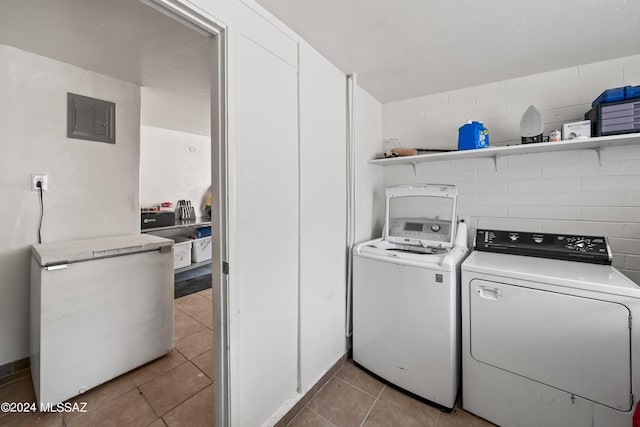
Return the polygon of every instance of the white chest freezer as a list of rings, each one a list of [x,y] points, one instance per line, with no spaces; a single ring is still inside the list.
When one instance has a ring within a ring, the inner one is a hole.
[[[143,234],[129,236],[40,244],[32,246],[30,307],[30,364],[35,393],[40,404],[58,404],[167,353],[173,348],[173,240]]]

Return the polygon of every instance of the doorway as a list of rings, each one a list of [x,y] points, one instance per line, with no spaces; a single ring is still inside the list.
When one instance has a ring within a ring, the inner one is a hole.
[[[217,268],[213,268],[212,281],[213,325],[214,387],[215,426],[229,426],[229,412],[230,408],[229,395],[229,373],[228,300],[228,225],[227,144],[227,103],[226,54],[227,50],[226,29],[214,22],[211,17],[207,17],[185,7],[177,0],[141,0],[146,4],[189,26],[208,33],[211,38],[210,70],[211,108],[211,195],[214,202],[211,207],[212,243],[212,261],[218,263]]]

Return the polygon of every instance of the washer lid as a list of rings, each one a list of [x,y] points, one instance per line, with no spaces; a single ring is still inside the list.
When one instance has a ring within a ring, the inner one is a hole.
[[[428,184],[424,185],[405,185],[386,188],[386,206],[385,225],[383,235],[384,240],[393,243],[407,245],[437,248],[450,248],[454,246],[456,224],[457,190],[455,186],[435,184]]]

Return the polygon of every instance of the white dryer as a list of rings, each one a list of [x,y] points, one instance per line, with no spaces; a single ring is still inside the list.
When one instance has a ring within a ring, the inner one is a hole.
[[[466,225],[456,227],[456,188],[448,185],[412,185],[386,188],[386,221],[382,238],[357,244],[353,251],[353,358],[355,362],[384,379],[412,393],[446,408],[453,408],[459,385],[460,326],[459,321],[459,278],[460,264],[468,252],[466,241]]]
[[[606,238],[488,230],[477,230],[475,250],[462,264],[462,401],[464,409],[501,426],[630,427],[640,387],[640,328],[634,324],[640,317],[640,288],[611,265],[611,254]]]

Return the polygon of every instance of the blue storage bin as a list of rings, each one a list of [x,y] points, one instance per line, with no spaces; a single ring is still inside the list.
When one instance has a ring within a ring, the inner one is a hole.
[[[195,238],[200,239],[198,238],[210,237],[211,235],[211,227],[209,226],[204,226],[206,227],[201,227],[197,228],[194,234]]]
[[[632,99],[640,97],[640,86],[627,86],[623,89],[625,89],[625,99]]]
[[[592,107],[594,107],[601,103],[606,103],[611,102],[620,101],[625,99],[625,87],[621,87],[619,88],[615,88],[606,90],[595,99],[592,104]]]

